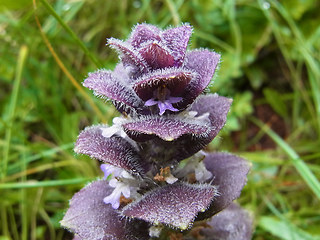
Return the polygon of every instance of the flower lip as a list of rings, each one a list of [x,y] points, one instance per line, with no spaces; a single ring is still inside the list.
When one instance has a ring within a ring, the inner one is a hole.
[[[123,171],[122,169],[114,166],[110,164],[101,164],[100,168],[103,172],[104,174],[104,179],[107,179],[111,173],[113,177],[118,177],[120,176],[122,171]]]
[[[171,97],[170,94],[170,90],[164,85],[159,87],[153,92],[154,94],[153,98],[150,99],[145,102],[145,106],[149,106],[158,105],[160,115],[163,115],[166,110],[169,110],[175,112],[179,111],[179,109],[173,107],[172,104],[176,103],[182,100],[182,98],[180,97]]]
[[[113,209],[118,209],[120,205],[120,198],[122,194],[125,198],[129,198],[130,196],[130,186],[125,183],[122,182],[117,180],[118,179],[111,179],[109,183],[110,186],[114,188],[113,192],[109,195],[104,198],[103,200],[105,204],[111,204]]]

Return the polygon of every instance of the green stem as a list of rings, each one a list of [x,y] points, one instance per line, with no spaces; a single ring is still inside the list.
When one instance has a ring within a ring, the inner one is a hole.
[[[172,16],[174,25],[176,26],[180,24],[181,21],[180,18],[178,11],[173,1],[171,0],[166,0],[166,3]]]
[[[101,68],[103,66],[101,62],[100,62],[94,57],[83,43],[78,37],[71,29],[56,12],[49,3],[45,0],[40,0],[41,2],[50,13],[61,25],[70,35],[73,39],[80,47],[84,52],[98,68]]]

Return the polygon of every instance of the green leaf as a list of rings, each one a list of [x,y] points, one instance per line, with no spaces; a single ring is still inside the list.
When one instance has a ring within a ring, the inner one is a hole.
[[[252,87],[253,88],[256,90],[260,88],[262,86],[263,82],[266,77],[266,75],[263,69],[253,66],[248,66],[250,67],[245,68],[245,73],[249,80]]]
[[[281,220],[277,218],[273,217],[269,217],[265,216],[266,217],[261,217],[259,221],[259,226],[261,227],[272,234],[284,240],[319,240],[320,236],[314,236],[306,232],[292,224],[287,221]]]
[[[265,88],[263,91],[265,97],[267,101],[276,113],[280,115],[282,117],[286,119],[288,116],[288,112],[287,107],[285,103],[282,99],[282,98],[281,94],[277,92],[277,91],[270,88]]]
[[[316,1],[314,0],[285,0],[287,1],[282,1],[283,6],[285,7],[290,14],[295,20],[299,20],[305,12],[312,9],[315,5]]]
[[[251,92],[247,91],[240,94],[236,94],[236,95],[234,98],[234,99],[231,110],[232,110],[232,114],[233,113],[240,118],[242,118],[249,114],[253,113],[252,100],[253,97]]]

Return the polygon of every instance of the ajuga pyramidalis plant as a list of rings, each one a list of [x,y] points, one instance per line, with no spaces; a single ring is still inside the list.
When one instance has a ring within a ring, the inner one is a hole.
[[[213,140],[224,125],[232,100],[215,94],[203,94],[210,82],[219,63],[220,55],[210,50],[205,49],[187,50],[189,39],[192,32],[191,26],[187,24],[163,30],[148,24],[137,24],[126,41],[110,38],[107,44],[119,53],[120,60],[113,71],[103,69],[89,74],[83,83],[85,87],[92,89],[97,96],[111,100],[121,116],[113,119],[113,126],[99,125],[88,127],[81,132],[75,145],[75,153],[84,154],[103,162],[101,168],[105,177],[89,184],[74,195],[70,202],[70,206],[61,222],[63,226],[75,233],[75,239],[104,240],[186,239],[243,240],[251,239],[251,220],[247,212],[232,201],[238,198],[246,182],[249,165],[243,158],[227,153],[206,153],[202,149]]]

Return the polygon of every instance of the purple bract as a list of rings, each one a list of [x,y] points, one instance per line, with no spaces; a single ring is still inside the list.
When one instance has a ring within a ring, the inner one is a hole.
[[[240,196],[242,189],[246,183],[249,165],[243,158],[227,153],[206,153],[201,150],[214,139],[225,124],[232,100],[215,94],[202,94],[211,80],[219,62],[220,55],[207,49],[187,50],[188,43],[192,32],[191,26],[187,24],[174,28],[163,30],[148,24],[138,24],[133,30],[129,38],[125,41],[112,38],[108,40],[108,45],[119,53],[120,60],[113,71],[103,69],[89,74],[83,85],[93,90],[96,95],[110,99],[122,116],[113,119],[113,126],[103,125],[90,126],[81,132],[75,145],[75,152],[86,155],[103,162],[101,169],[104,174],[104,179],[93,182],[75,194],[61,223],[65,227],[75,233],[75,239],[105,240],[111,239],[128,240],[157,238],[169,240],[178,228],[187,239],[199,239],[192,237],[192,227],[195,222],[206,220],[208,224],[197,234],[204,239],[235,239],[246,240],[251,239],[251,219],[247,212],[232,202]]]
[[[148,24],[141,24],[136,26],[128,40],[124,41],[112,38],[107,41],[110,46],[118,51],[121,60],[116,67],[114,71],[104,70],[89,74],[89,76],[84,82],[84,86],[94,90],[95,94],[106,98],[112,100],[118,110],[130,116],[158,114],[163,115],[164,113],[171,114],[185,110],[208,85],[214,73],[219,61],[220,55],[207,49],[188,51],[187,46],[192,30],[191,26],[187,25],[162,31]]]

